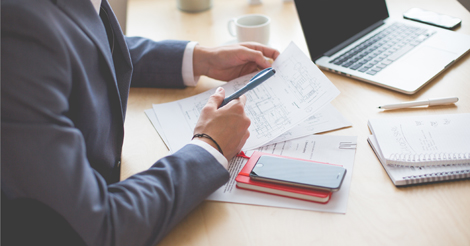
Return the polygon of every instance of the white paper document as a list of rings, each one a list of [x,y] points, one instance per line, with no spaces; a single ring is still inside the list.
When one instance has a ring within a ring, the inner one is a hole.
[[[171,153],[171,150],[168,145],[169,145],[168,140],[159,122],[153,109],[148,109],[144,111],[147,116],[157,132],[158,133],[165,144],[170,151]],[[188,142],[189,144],[189,141]]]
[[[345,118],[341,114],[335,107],[330,104],[328,104],[318,112],[305,121],[301,123],[297,126],[271,141],[267,144],[272,144],[297,138],[337,129],[351,126],[351,123]],[[159,134],[164,142],[168,146],[169,144],[165,134],[157,118],[153,109],[148,109],[144,111],[156,130]],[[188,139],[186,143],[190,142]]]
[[[272,144],[305,136],[318,133],[324,132],[346,127],[352,126],[351,122],[348,121],[335,107],[330,104],[328,104],[319,111],[305,121],[271,141],[267,144]]]
[[[327,204],[322,204],[289,198],[247,190],[237,188],[235,179],[238,174],[246,163],[247,159],[240,157],[236,157],[231,160],[229,164],[230,180],[206,199],[209,200],[249,204],[288,208],[338,213],[346,213],[356,149],[357,137],[353,136],[317,135],[313,135],[296,139],[262,147],[256,151],[317,161],[341,165],[348,170],[340,190],[333,193],[330,200]],[[250,157],[253,151],[250,151],[246,153]]]
[[[254,89],[246,93],[247,101],[245,112],[251,121],[250,136],[243,149],[250,150],[264,145],[304,122],[330,103],[340,93],[337,89],[301,50],[292,42],[283,53],[277,58],[272,67],[276,70],[276,74],[272,77]],[[153,105],[156,117],[167,140],[169,149],[174,152],[183,147],[191,138],[201,110],[215,90],[215,88],[197,95],[173,102]],[[228,82],[223,86],[227,96],[244,86],[256,74],[253,73]]]

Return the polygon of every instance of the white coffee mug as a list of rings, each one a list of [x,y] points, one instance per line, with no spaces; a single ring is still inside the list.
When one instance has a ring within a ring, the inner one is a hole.
[[[264,15],[258,14],[250,14],[231,19],[228,23],[228,31],[233,37],[237,37],[237,42],[243,42],[252,41],[267,45],[269,43],[270,33],[270,23],[271,21],[269,17]]]

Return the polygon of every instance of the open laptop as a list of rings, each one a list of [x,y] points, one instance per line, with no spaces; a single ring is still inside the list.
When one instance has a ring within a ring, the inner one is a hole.
[[[470,36],[404,19],[390,19],[385,0],[294,0],[311,58],[320,68],[403,93],[408,94],[414,94],[431,80],[470,50]]]

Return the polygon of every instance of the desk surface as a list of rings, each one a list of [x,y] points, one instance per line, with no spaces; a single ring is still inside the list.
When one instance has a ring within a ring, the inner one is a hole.
[[[396,189],[366,141],[370,133],[366,124],[369,118],[470,112],[470,54],[468,54],[414,95],[405,95],[352,79],[327,72],[324,73],[342,93],[331,103],[352,123],[353,127],[327,133],[333,135],[358,135],[358,142],[347,213],[337,214],[207,201],[200,205],[163,240],[159,245],[359,245],[470,245],[470,180],[430,184]],[[229,19],[247,13],[264,13],[272,18],[271,34],[272,46],[282,51],[292,39],[307,55],[307,48],[293,2],[284,2],[280,0],[263,0],[263,5],[249,6],[247,0],[215,0],[211,10],[196,14],[183,13],[176,8],[176,0],[129,0],[127,35],[143,36],[157,40],[166,39],[194,40],[205,46],[216,46],[234,42],[226,27]],[[145,109],[151,108],[152,103],[161,103],[173,101],[197,94],[221,84],[222,82],[203,77],[197,87],[184,89],[155,89],[135,88],[131,89],[125,126],[126,133],[123,150],[122,179],[148,168],[158,159],[166,155],[168,150],[144,114]],[[390,16],[401,18],[401,13],[414,6],[462,18],[462,26],[455,31],[470,35],[470,14],[455,0],[387,0]],[[456,96],[461,99],[456,105],[431,107],[427,109],[406,109],[397,111],[383,112],[375,108],[381,104],[438,97]]]

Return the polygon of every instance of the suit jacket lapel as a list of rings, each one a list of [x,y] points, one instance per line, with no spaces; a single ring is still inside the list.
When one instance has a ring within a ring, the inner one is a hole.
[[[125,37],[119,25],[118,21],[111,8],[107,0],[103,0],[101,7],[101,12],[105,12],[107,17],[105,22],[107,22],[112,30],[114,34],[114,43],[115,41],[113,59],[116,72],[117,79],[117,83],[119,90],[121,101],[123,116],[125,116],[127,105],[127,100],[129,92],[130,82],[132,78],[132,74],[133,68],[129,51]]]
[[[119,45],[117,46],[120,48],[119,52],[121,52],[127,65],[132,69],[132,64],[128,47],[121,29],[119,25],[118,21],[114,13],[109,4],[108,0],[102,0],[102,6],[109,14],[109,21],[111,26],[114,31],[116,40],[117,41]]]
[[[58,0],[56,5],[60,8],[86,33],[99,49],[104,57],[111,72],[113,77],[114,81],[116,81],[116,77],[112,57],[107,40],[106,31],[102,22],[100,18],[97,14],[90,0]]]
[[[56,5],[60,8],[83,30],[96,45],[105,59],[113,79],[113,85],[115,86],[121,113],[122,122],[124,122],[125,112],[127,104],[127,93],[129,92],[129,88],[119,88],[117,76],[121,76],[125,74],[117,74],[115,68],[112,54],[109,47],[108,39],[104,25],[93,6],[90,0],[58,0]],[[111,24],[117,40],[120,44],[120,50],[116,52],[122,52],[125,62],[128,66],[129,69],[126,69],[129,74],[119,80],[130,80],[132,75],[132,67],[129,52],[128,50],[122,51],[123,47],[127,49],[127,45],[125,42],[124,37],[117,22],[113,24],[111,19]],[[108,13],[112,13],[112,10],[106,0],[103,0],[102,7],[106,8]]]

